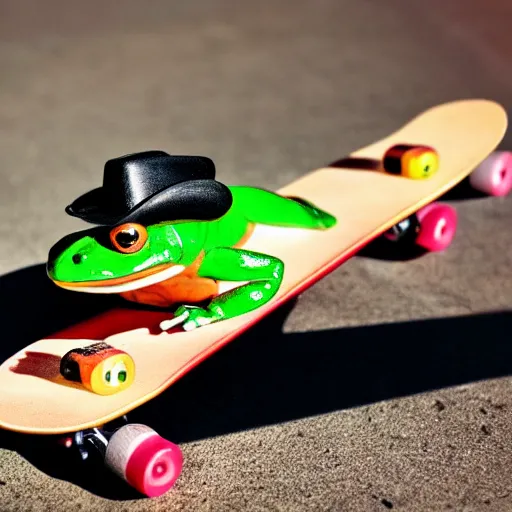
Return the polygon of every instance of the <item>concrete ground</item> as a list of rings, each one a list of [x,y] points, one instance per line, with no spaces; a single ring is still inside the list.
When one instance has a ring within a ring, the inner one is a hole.
[[[276,188],[386,134],[423,109],[446,100],[486,96],[512,108],[512,5],[500,0],[432,0],[426,2],[399,0],[260,0],[256,2],[219,1],[83,2],[0,1],[0,268],[2,360],[33,339],[102,305],[62,294],[48,284],[43,267],[48,248],[61,236],[84,225],[64,214],[64,207],[79,194],[101,183],[104,162],[114,156],[151,148],[210,156],[216,162],[220,181]],[[451,250],[408,261],[387,261],[369,252],[354,258],[306,292],[294,306],[280,312],[222,350],[158,398],[133,413],[130,420],[146,423],[182,446],[187,464],[174,490],[155,500],[143,499],[106,471],[68,463],[38,438],[0,433],[0,511],[16,511],[322,511],[512,511],[512,400],[511,395],[512,197],[456,200],[461,224]],[[501,147],[512,149],[511,131]]]

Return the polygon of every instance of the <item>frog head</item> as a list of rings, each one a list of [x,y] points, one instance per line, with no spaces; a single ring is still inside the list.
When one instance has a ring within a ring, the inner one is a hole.
[[[229,188],[215,180],[215,166],[208,157],[170,155],[162,151],[147,151],[127,155],[106,161],[102,186],[91,190],[77,198],[66,209],[66,213],[99,227],[65,236],[50,250],[47,267],[48,276],[61,287],[92,293],[120,293],[141,288],[172,277],[178,274],[199,255],[203,223],[219,218],[228,211],[233,201]]]
[[[55,244],[50,250],[47,265],[48,276],[59,286],[77,291],[93,293],[118,293],[140,288],[177,275],[185,269],[184,247],[174,225],[170,223],[145,226],[135,223],[126,223],[111,228],[102,226],[68,235]]]

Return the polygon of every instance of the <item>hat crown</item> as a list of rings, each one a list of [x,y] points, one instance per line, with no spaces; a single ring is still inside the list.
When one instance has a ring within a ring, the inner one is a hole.
[[[226,213],[232,204],[232,196],[229,188],[215,180],[215,165],[211,159],[201,156],[172,156],[162,151],[152,151],[130,154],[107,161],[104,167],[103,185],[87,192],[76,199],[65,208],[68,214],[94,224],[114,225],[123,222],[147,222],[151,223],[181,219],[210,220],[218,218]]]
[[[106,197],[110,203],[111,211],[129,211],[138,204],[166,188],[184,181],[199,179],[215,179],[215,166],[209,158],[198,156],[172,156],[162,151],[149,151],[140,153],[134,153],[106,161],[104,168],[103,189]]]

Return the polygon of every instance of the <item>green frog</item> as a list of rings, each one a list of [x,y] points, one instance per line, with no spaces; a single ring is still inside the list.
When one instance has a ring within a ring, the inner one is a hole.
[[[164,308],[176,308],[172,319],[161,324],[164,330],[179,324],[187,331],[247,313],[265,304],[275,296],[282,282],[285,266],[283,261],[273,255],[248,250],[243,247],[257,224],[283,227],[325,230],[337,224],[335,217],[304,199],[287,197],[260,188],[247,186],[226,186],[215,179],[215,167],[210,158],[199,156],[174,156],[161,151],[147,151],[123,156],[107,161],[104,170],[103,185],[81,196],[65,209],[68,214],[95,225],[90,229],[73,233],[63,238],[52,247],[48,255],[47,272],[56,285],[70,290],[92,293],[117,293],[127,300]],[[220,281],[244,283],[219,294]]]

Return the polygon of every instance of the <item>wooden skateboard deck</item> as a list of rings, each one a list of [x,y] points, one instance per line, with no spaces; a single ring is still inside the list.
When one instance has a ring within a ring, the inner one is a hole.
[[[113,310],[30,345],[5,361],[0,367],[0,427],[19,432],[39,434],[57,434],[73,432],[101,425],[120,417],[156,396],[203,360],[283,303],[307,288],[349,258],[369,242],[399,222],[442,195],[461,181],[493,151],[500,142],[507,128],[507,116],[501,105],[485,100],[463,100],[438,106],[426,111],[389,136],[353,153],[342,163],[314,171],[279,190],[283,195],[304,197],[338,218],[337,226],[325,231],[258,226],[244,247],[270,254],[282,259],[285,264],[284,278],[280,290],[270,303],[253,312],[188,332],[179,331],[160,332],[159,322],[172,316],[168,312],[156,312],[133,307]],[[78,384],[65,380],[59,373],[60,358],[71,349],[104,339],[108,343],[129,353],[135,362],[136,372],[134,383],[122,392],[108,396],[101,396],[88,391]],[[440,161],[439,171],[428,180],[414,180],[378,171],[372,163],[379,162],[387,149],[394,144],[416,144],[432,146],[438,152]]]

